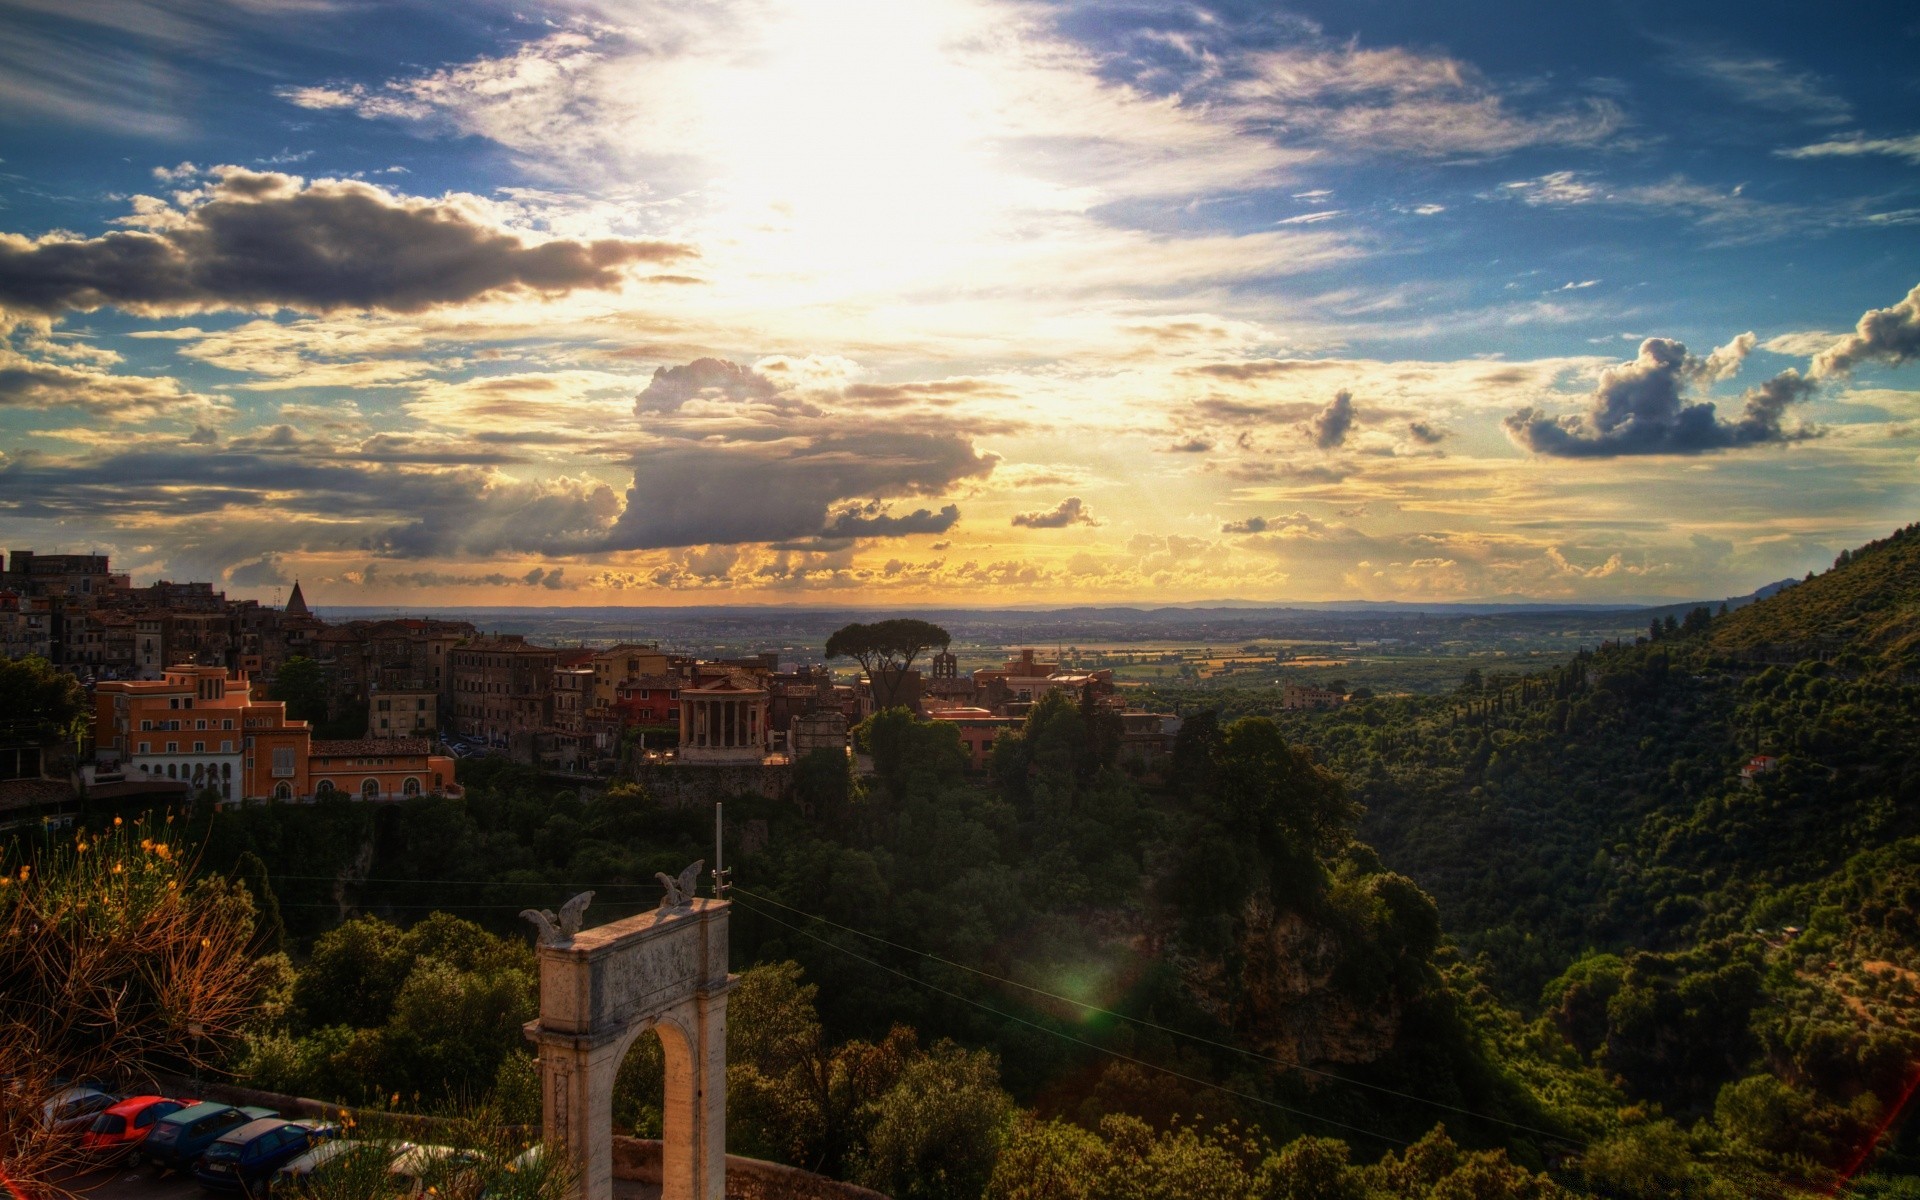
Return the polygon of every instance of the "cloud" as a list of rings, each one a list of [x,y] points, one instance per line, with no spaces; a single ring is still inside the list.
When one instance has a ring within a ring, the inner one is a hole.
[[[1214,447],[1214,442],[1203,437],[1195,436],[1174,443],[1164,448],[1166,452],[1175,453],[1205,453],[1211,451]]]
[[[144,420],[170,416],[206,420],[214,411],[224,411],[230,406],[224,399],[192,393],[172,378],[118,375],[88,367],[36,361],[0,347],[0,409],[17,408],[36,410],[68,409],[94,417],[118,420]]]
[[[682,366],[660,367],[636,400],[635,415],[675,412],[692,399],[729,401],[737,403],[772,400],[778,390],[771,381],[747,367],[716,358],[700,358]]]
[[[1787,407],[1810,396],[1815,385],[1792,368],[1745,392],[1742,416],[1729,422],[1719,419],[1712,401],[1687,402],[1686,391],[1694,381],[1709,379],[1709,361],[1692,357],[1681,342],[1653,337],[1642,342],[1635,361],[1603,370],[1586,412],[1555,417],[1529,406],[1507,417],[1504,424],[1512,441],[1535,454],[1557,457],[1605,457],[1652,454],[1689,454],[1795,440],[1809,434],[1785,429],[1781,423]]]
[[[1417,441],[1426,445],[1436,445],[1449,436],[1449,431],[1437,427],[1426,421],[1410,421],[1407,426],[1409,434]]]
[[[1268,528],[1268,518],[1256,515],[1241,520],[1225,522],[1220,527],[1220,532],[1224,534],[1255,534],[1265,532]]]
[[[398,558],[459,554],[490,555],[502,552],[567,553],[599,545],[620,510],[617,496],[605,482],[569,476],[519,479],[487,466],[411,464],[362,460],[347,452],[330,453],[288,430],[251,440],[240,449],[157,443],[83,459],[57,459],[35,453],[0,457],[0,510],[19,518],[57,520],[81,518],[127,527],[155,523],[218,526],[253,540],[249,553],[347,545]]]
[[[917,534],[938,534],[947,532],[958,521],[960,514],[958,506],[953,504],[944,505],[937,513],[925,508],[897,516],[887,512],[877,503],[843,509],[821,533],[825,538],[857,538],[896,537]]]
[[[1920,166],[1920,133],[1894,138],[1870,138],[1857,133],[1796,148],[1777,150],[1776,154],[1784,158],[1801,159],[1881,155],[1900,158]]]
[[[685,258],[692,251],[674,242],[619,239],[533,241],[490,220],[476,198],[454,196],[433,200],[402,196],[371,184],[339,180],[305,181],[293,176],[222,166],[204,190],[179,193],[176,204],[137,196],[134,215],[122,223],[142,226],[88,239],[55,233],[35,239],[0,232],[0,309],[49,315],[111,306],[150,315],[233,309],[292,309],[313,312],[353,309],[413,312],[497,294],[556,294],[618,287],[629,264]]]
[[[819,432],[791,432],[762,441],[677,442],[644,448],[632,456],[633,478],[624,511],[605,539],[605,549],[632,550],[705,544],[785,541],[815,537],[843,518],[849,500],[937,494],[963,480],[990,474],[998,458],[977,452],[966,437],[952,432],[823,429]],[[950,526],[944,509],[940,514],[876,517],[864,531],[849,524],[845,536],[895,536]]]
[[[1524,113],[1474,66],[1457,59],[1398,48],[1374,49],[1316,44],[1269,51],[1252,56],[1250,73],[1229,86],[1228,93],[1242,121],[1292,140],[1310,140],[1363,152],[1390,152],[1430,157],[1502,155],[1526,147],[1549,145],[1595,145],[1610,139],[1626,121],[1613,102],[1595,97],[1546,111]]]
[[[1316,445],[1323,450],[1336,449],[1344,443],[1353,425],[1354,415],[1351,392],[1343,388],[1313,420],[1309,427]]]
[[[1700,371],[1701,377],[1710,382],[1720,382],[1736,374],[1757,343],[1756,335],[1750,331],[1739,335],[1723,346],[1715,348],[1703,362]]]
[[[1026,512],[1014,515],[1011,520],[1013,526],[1037,529],[1058,529],[1080,524],[1093,526],[1101,524],[1078,496],[1073,496],[1063,500],[1052,509]]]
[[[1817,380],[1845,374],[1861,363],[1874,361],[1895,367],[1920,358],[1920,285],[1916,285],[1903,300],[1890,307],[1872,310],[1861,316],[1854,333],[1841,338],[1816,356],[1811,365],[1810,375]]]
[[[1816,124],[1835,124],[1848,121],[1854,113],[1850,102],[1828,90],[1822,78],[1810,72],[1797,70],[1777,59],[1745,56],[1730,52],[1692,52],[1675,55],[1674,65],[1740,101],[1752,106],[1789,115]]]

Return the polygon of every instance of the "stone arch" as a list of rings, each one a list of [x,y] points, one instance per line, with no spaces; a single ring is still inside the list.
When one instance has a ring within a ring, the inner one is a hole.
[[[331,779],[320,779],[315,786],[315,797],[331,796],[336,790],[335,785]]]
[[[526,1027],[526,1035],[539,1046],[545,1143],[569,1156],[575,1169],[574,1200],[609,1200],[612,1195],[612,1095],[619,1068],[637,1039],[650,1030],[660,1038],[666,1079],[662,1100],[663,1200],[725,1200],[725,1007],[734,980],[727,972],[727,902],[696,899],[568,936],[554,929],[540,944],[541,1016]]]
[[[414,797],[421,794],[421,786],[418,778],[410,776],[404,780],[401,791],[403,796]]]
[[[368,777],[362,780],[360,788],[360,795],[366,799],[377,799],[381,793],[380,781],[376,778]]]
[[[274,799],[281,801],[290,801],[293,797],[292,786],[283,780],[274,787]]]

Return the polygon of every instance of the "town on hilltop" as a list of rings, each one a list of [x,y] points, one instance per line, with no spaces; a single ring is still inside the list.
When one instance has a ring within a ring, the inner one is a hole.
[[[946,643],[928,644],[924,670],[902,663],[877,686],[866,672],[837,672],[823,662],[782,662],[777,652],[711,660],[632,642],[603,647],[538,645],[517,634],[488,634],[466,621],[415,617],[329,623],[313,613],[296,581],[284,609],[227,597],[206,582],[134,585],[102,555],[45,555],[15,549],[0,576],[0,646],[8,658],[40,657],[90,686],[94,710],[90,753],[34,752],[30,772],[18,746],[11,779],[0,781],[0,802],[13,807],[46,799],[44,785],[75,781],[97,799],[158,801],[207,793],[223,802],[308,800],[343,794],[374,800],[457,794],[456,759],[491,754],[583,780],[644,771],[661,795],[689,799],[733,787],[777,797],[791,786],[792,766],[810,753],[850,754],[850,730],[882,707],[900,707],[955,728],[972,770],[984,770],[996,736],[1019,727],[1035,704],[1054,692],[1117,719],[1120,763],[1137,772],[1153,771],[1171,753],[1181,718],[1129,706],[1110,669],[1073,669],[1027,648],[998,665],[962,673]],[[1297,683],[1285,689],[1288,708],[1333,707],[1342,693]]]

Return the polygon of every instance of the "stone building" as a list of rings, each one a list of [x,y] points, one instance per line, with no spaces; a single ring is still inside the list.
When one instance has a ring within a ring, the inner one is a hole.
[[[437,689],[399,689],[388,691],[376,688],[368,697],[367,737],[375,739],[432,739],[438,732],[439,693]]]
[[[472,640],[450,651],[455,702],[452,721],[461,735],[483,739],[491,744],[505,745],[516,735],[534,736],[551,726],[553,674],[558,656],[555,650],[528,644],[521,635],[502,635]]]

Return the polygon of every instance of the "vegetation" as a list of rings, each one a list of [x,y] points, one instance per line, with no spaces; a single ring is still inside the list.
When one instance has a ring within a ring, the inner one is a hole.
[[[1623,1197],[1911,1194],[1916,1148],[1903,1116],[1920,1056],[1920,791],[1919,532],[1906,530],[1773,597],[1731,613],[1679,609],[1632,642],[1604,643],[1529,675],[1479,667],[1439,697],[1368,696],[1331,712],[1285,712],[1271,689],[1162,692],[1187,717],[1170,763],[1153,777],[1120,768],[1118,722],[1089,702],[1053,694],[995,744],[985,778],[970,778],[954,728],[885,709],[855,730],[873,777],[828,754],[799,764],[794,804],[741,796],[727,803],[741,985],[730,1003],[731,1148],[864,1182],[898,1196]],[[632,783],[585,795],[504,763],[464,762],[465,798],[196,811],[185,824],[213,867],[244,881],[267,930],[274,910],[297,962],[231,1061],[255,1080],[338,1098],[455,1109],[482,1093],[527,1120],[538,1102],[519,1025],[533,1010],[532,959],[516,911],[594,887],[596,922],[652,905],[652,875],[706,855],[710,814],[664,806]],[[635,1133],[658,1129],[661,1058],[644,1038],[622,1068],[616,1122]]]
[[[938,625],[912,618],[893,618],[870,624],[852,623],[834,632],[827,640],[824,651],[827,658],[850,657],[858,661],[866,672],[879,707],[889,708],[901,702],[900,689],[915,658],[924,651],[935,646],[945,649],[952,642],[949,633]]]
[[[245,889],[214,878],[196,878],[175,829],[112,821],[99,831],[80,830],[71,840],[0,851],[0,1064],[4,1064],[0,1110],[0,1175],[39,1180],[70,1164],[72,1140],[52,1136],[42,1119],[42,1108],[73,1081],[118,1078],[139,1081],[211,1068],[255,1020],[258,1002],[284,960],[257,960],[249,953],[254,937],[254,908]]]

